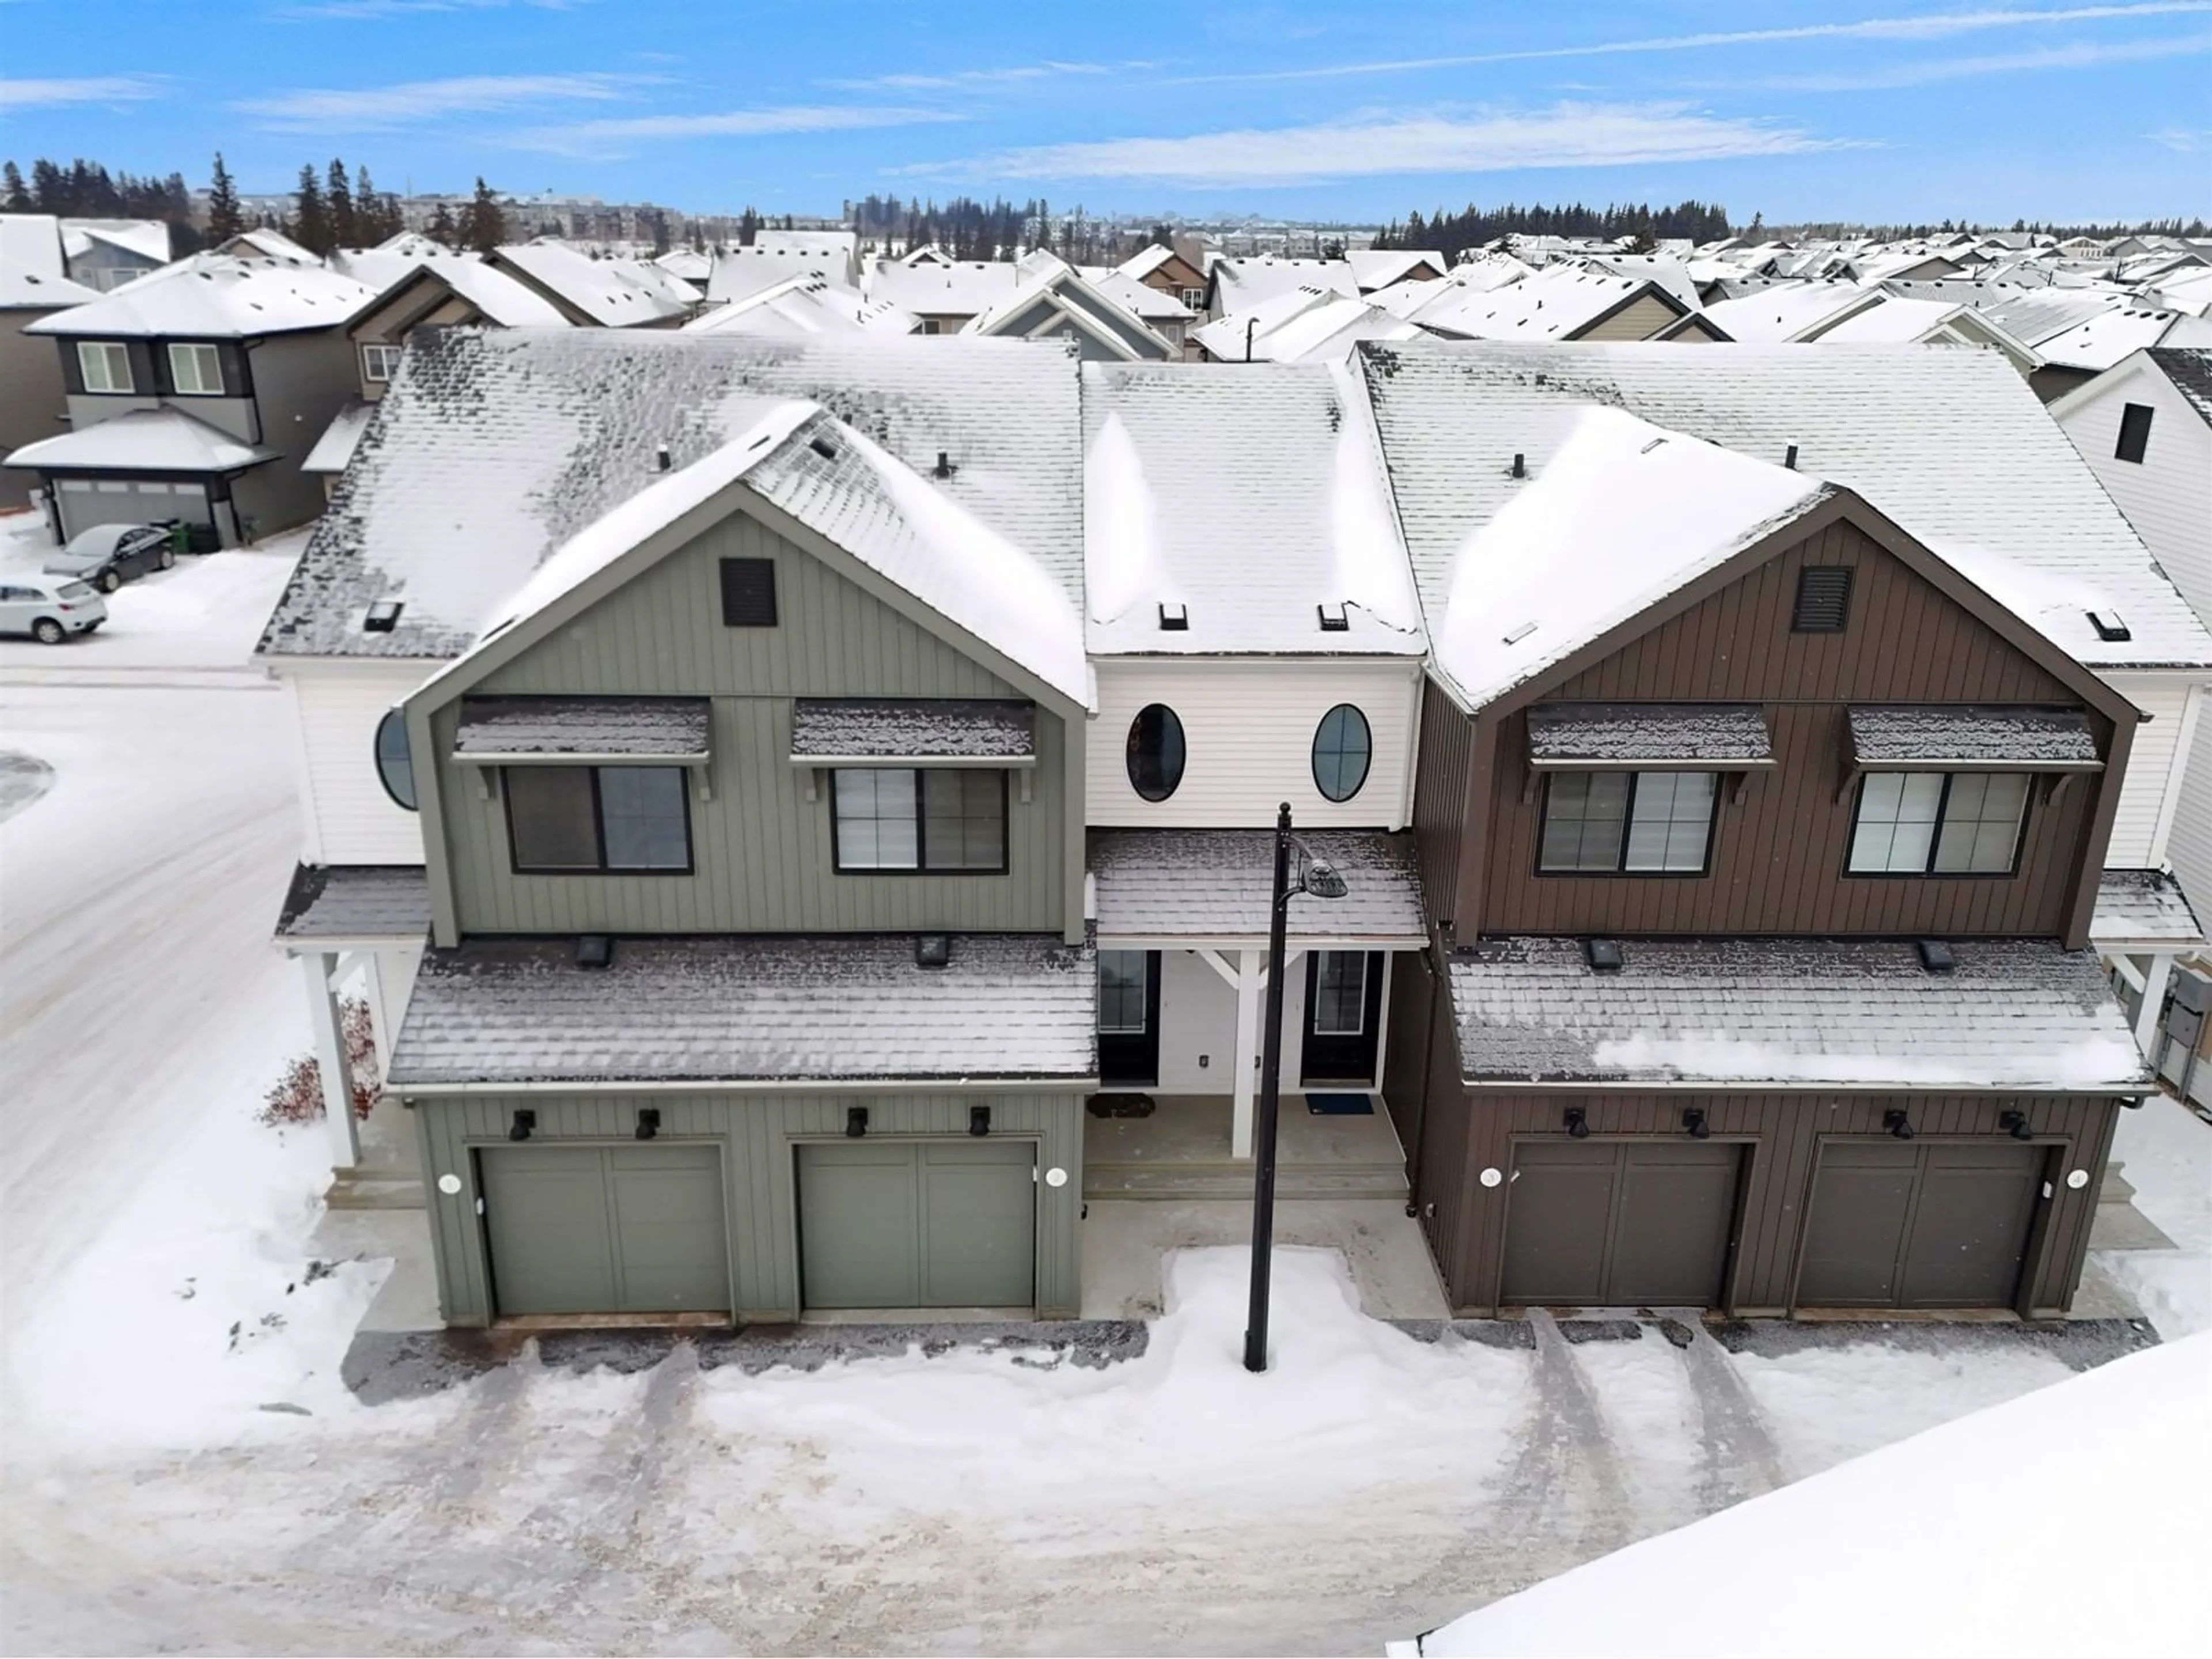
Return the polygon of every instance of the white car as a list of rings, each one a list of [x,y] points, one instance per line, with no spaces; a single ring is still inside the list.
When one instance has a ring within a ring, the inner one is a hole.
[[[0,634],[28,635],[45,644],[59,644],[72,636],[90,632],[108,618],[106,603],[89,584],[73,579],[9,574],[0,576]]]

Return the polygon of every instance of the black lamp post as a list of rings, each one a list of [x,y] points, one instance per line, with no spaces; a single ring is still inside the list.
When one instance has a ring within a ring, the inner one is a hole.
[[[1275,840],[1262,1070],[1255,1141],[1255,1177],[1251,1279],[1243,1364],[1249,1372],[1266,1370],[1279,1088],[1287,904],[1297,892],[1331,900],[1345,896],[1347,884],[1330,864],[1315,856],[1292,836],[1290,805],[1279,805]],[[1297,879],[1291,878],[1293,851],[1297,860]]]

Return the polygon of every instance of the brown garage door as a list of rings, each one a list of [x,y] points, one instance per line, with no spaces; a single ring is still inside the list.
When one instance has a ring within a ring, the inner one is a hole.
[[[2014,1301],[2044,1172],[2045,1150],[2014,1143],[1962,1145],[1837,1141],[1823,1146],[1815,1182],[1796,1301],[1800,1306],[2004,1307]]]
[[[1509,1198],[1502,1301],[1523,1304],[1711,1306],[1720,1301],[1734,1218],[1742,1149],[1737,1145],[1685,1139],[1660,1142],[1531,1142],[1518,1146]]]

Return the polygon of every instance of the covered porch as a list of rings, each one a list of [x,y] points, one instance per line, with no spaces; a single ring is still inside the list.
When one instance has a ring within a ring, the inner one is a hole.
[[[1152,1159],[1196,1164],[1249,1159],[1263,1046],[1273,839],[1266,830],[1126,830],[1097,832],[1091,837],[1091,906],[1100,954],[1099,1053],[1103,1090],[1150,1094],[1159,1103],[1152,1118],[1116,1119],[1106,1152],[1151,1146]],[[1372,1098],[1382,1087],[1394,956],[1425,945],[1411,837],[1377,831],[1321,831],[1300,839],[1345,878],[1343,898],[1294,896],[1288,905],[1281,1072],[1286,1120],[1310,1118],[1304,1096]],[[1358,1152],[1354,1132],[1296,1132],[1300,1149],[1336,1146]],[[1391,1139],[1386,1120],[1349,1113]],[[1283,1154],[1286,1167],[1297,1157],[1286,1127]]]

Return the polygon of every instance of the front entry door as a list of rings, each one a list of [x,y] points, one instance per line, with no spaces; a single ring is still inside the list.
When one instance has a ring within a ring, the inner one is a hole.
[[[1103,950],[1098,952],[1099,989],[1097,1018],[1099,1062],[1102,1085],[1109,1088],[1152,1087],[1158,1084],[1158,1068],[1161,952]]]
[[[1375,1082],[1384,963],[1382,952],[1321,951],[1307,953],[1306,1010],[1301,1070],[1303,1085],[1352,1084],[1370,1086]]]

